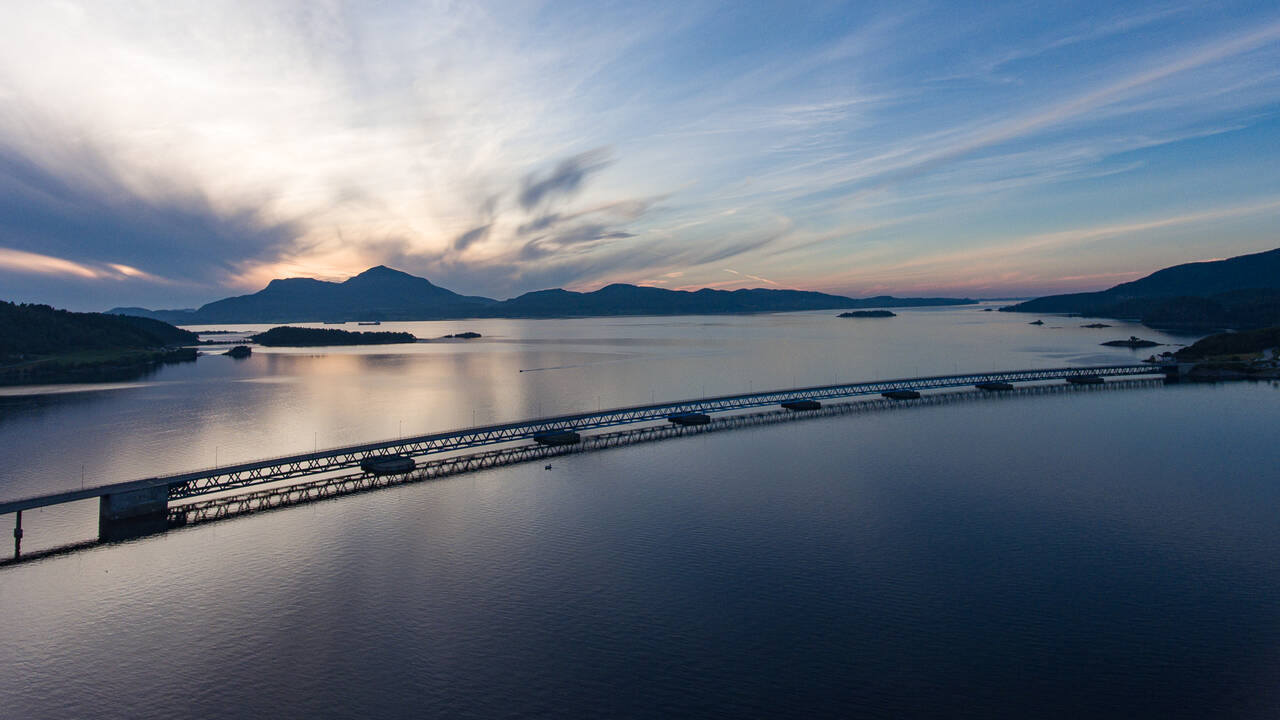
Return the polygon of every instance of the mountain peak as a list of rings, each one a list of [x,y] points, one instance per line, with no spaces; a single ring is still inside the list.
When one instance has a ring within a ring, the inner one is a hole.
[[[377,265],[347,279],[343,284],[349,286],[375,286],[413,288],[424,289],[434,291],[440,289],[425,278],[417,276],[383,265]]]
[[[405,272],[388,267],[384,265],[376,265],[354,276],[354,278],[398,277],[413,277],[416,279],[422,279]]]

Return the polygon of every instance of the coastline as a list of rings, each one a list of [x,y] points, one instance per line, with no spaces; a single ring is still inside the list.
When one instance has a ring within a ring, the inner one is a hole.
[[[199,352],[193,347],[175,348],[135,348],[87,351],[42,356],[0,368],[0,385],[15,385],[53,383],[70,383],[133,379],[144,375],[161,365],[195,361]]]

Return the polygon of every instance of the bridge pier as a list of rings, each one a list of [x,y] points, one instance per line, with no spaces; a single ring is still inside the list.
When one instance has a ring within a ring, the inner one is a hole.
[[[118,541],[166,531],[168,525],[167,510],[168,488],[165,484],[150,487],[100,495],[99,536],[100,541]]]
[[[20,559],[21,545],[21,541],[23,537],[22,520],[22,510],[16,512],[16,523],[13,531],[14,541],[14,560]]]

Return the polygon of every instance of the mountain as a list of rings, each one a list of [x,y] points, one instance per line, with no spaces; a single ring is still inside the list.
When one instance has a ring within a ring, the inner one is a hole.
[[[194,311],[180,310],[151,311],[141,308],[116,308],[108,312],[134,315],[183,324],[195,324],[241,322],[252,323],[438,319],[475,316],[483,308],[497,303],[489,298],[463,296],[435,285],[425,279],[383,266],[377,266],[339,283],[306,278],[275,279],[257,293],[229,298],[209,303]]]
[[[506,317],[601,316],[636,315],[674,315],[765,312],[875,307],[891,307],[966,304],[974,301],[939,298],[901,299],[885,296],[861,300],[840,296],[808,291],[763,289],[675,291],[667,289],[620,284],[613,284],[592,292],[582,293],[558,289],[532,292],[497,304],[488,310],[492,315]]]
[[[1183,264],[1158,271],[1141,279],[1121,284],[1100,292],[1057,295],[1035,299],[1002,309],[1006,311],[1044,313],[1077,313],[1090,316],[1138,318],[1147,324],[1162,327],[1259,327],[1280,322],[1280,248],[1274,250],[1215,261]]]
[[[176,324],[265,323],[375,320],[420,320],[496,317],[544,317],[701,314],[971,304],[970,299],[879,297],[859,299],[808,291],[761,289],[728,291],[718,290],[679,291],[614,283],[588,294],[558,289],[531,292],[505,301],[457,294],[421,278],[379,265],[340,283],[303,278],[275,279],[257,293],[211,302],[195,310],[151,310],[133,307],[113,308],[110,313],[150,318]]]

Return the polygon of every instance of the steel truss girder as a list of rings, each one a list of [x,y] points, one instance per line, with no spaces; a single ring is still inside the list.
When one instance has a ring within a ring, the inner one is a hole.
[[[1087,376],[1125,377],[1163,374],[1161,367],[1149,365],[1058,368],[950,375],[809,387],[664,403],[561,416],[425,435],[401,440],[372,443],[156,478],[149,482],[168,485],[171,501],[308,475],[333,472],[358,466],[361,460],[371,454],[399,454],[418,457],[494,444],[527,440],[540,433],[569,430],[578,431],[666,419],[671,414],[700,413],[709,414],[744,410],[798,400],[825,400],[901,390],[933,390],[969,386],[982,382],[1040,382]]]
[[[934,390],[970,386],[982,382],[1029,383],[1090,376],[1127,377],[1165,374],[1166,368],[1150,365],[1119,365],[1113,366],[1060,368],[962,374],[819,386],[671,402],[530,420],[424,435],[401,440],[370,443],[108,485],[103,485],[0,503],[0,514],[158,486],[167,486],[169,500],[181,500],[254,486],[278,483],[302,476],[330,474],[358,467],[362,459],[375,454],[401,454],[419,458],[489,445],[519,442],[547,432],[584,430],[664,420],[671,415],[695,413],[710,414],[748,410],[798,400],[824,400],[876,394],[894,390]]]
[[[396,485],[442,478],[465,473],[549,458],[691,435],[810,419],[923,406],[936,406],[1012,397],[1112,391],[1156,386],[1157,380],[1133,380],[1109,385],[1049,385],[1023,387],[997,394],[965,391],[926,395],[914,400],[874,399],[825,405],[817,410],[797,413],[785,410],[767,411],[716,418],[706,425],[687,426],[670,424],[647,426],[587,436],[579,444],[568,446],[523,445],[430,460],[408,474],[379,476],[361,472],[280,487],[273,487],[239,495],[170,505],[169,512],[170,525],[180,526],[294,505]]]

